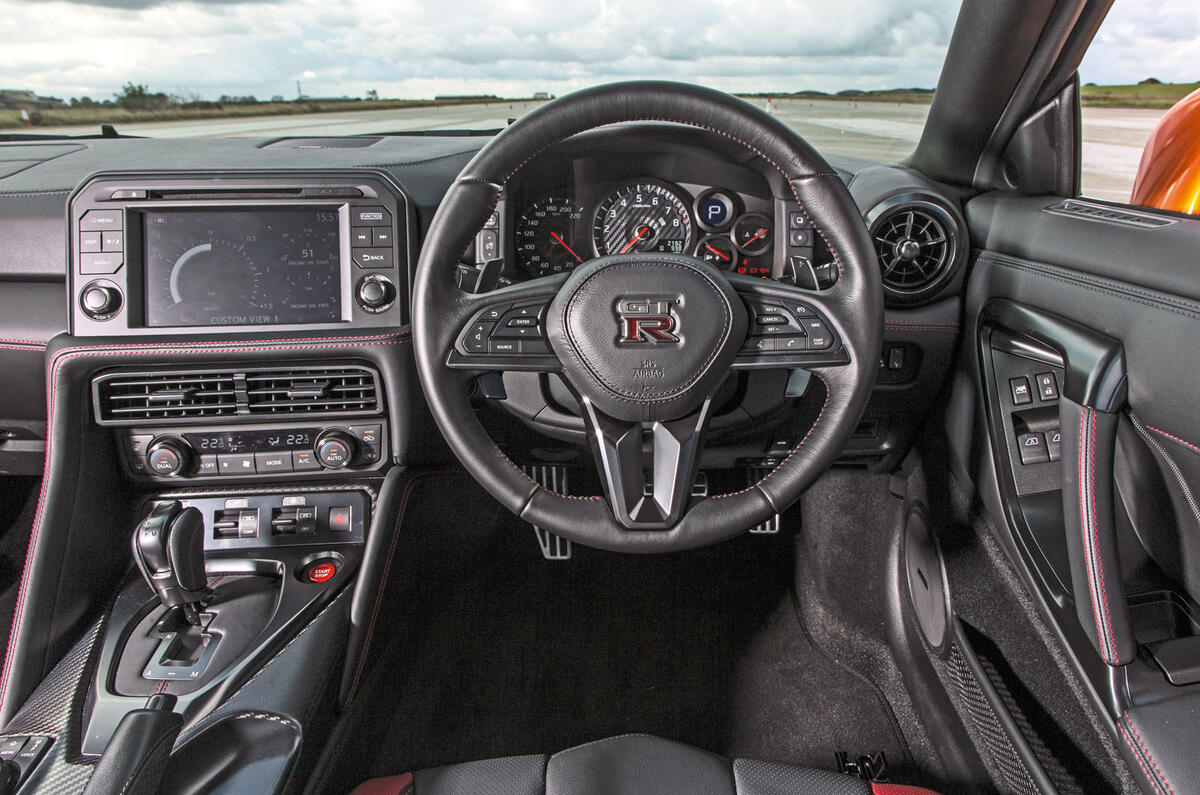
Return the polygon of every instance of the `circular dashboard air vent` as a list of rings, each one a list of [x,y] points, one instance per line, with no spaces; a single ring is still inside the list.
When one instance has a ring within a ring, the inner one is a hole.
[[[868,216],[871,235],[879,262],[883,284],[888,297],[899,303],[912,303],[925,299],[942,286],[953,272],[958,250],[958,224],[946,209],[935,203],[910,197],[896,197],[876,207]]]

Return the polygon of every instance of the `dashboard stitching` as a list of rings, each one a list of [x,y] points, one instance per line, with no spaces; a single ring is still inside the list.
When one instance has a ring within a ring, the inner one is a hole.
[[[837,249],[825,234],[824,230],[813,221],[800,197],[799,192],[793,183],[797,179],[827,176],[837,177],[836,172],[824,171],[801,175],[795,178],[789,177],[786,171],[777,163],[753,145],[729,133],[701,123],[652,116],[617,120],[626,122],[651,121],[679,124],[705,130],[738,143],[773,166],[786,180],[804,217],[813,227],[829,248],[838,269],[839,277],[844,275],[842,261]],[[552,146],[558,143],[563,139],[557,139],[535,151],[504,177],[503,183],[507,184],[516,173],[533,159]]]
[[[43,348],[46,347],[46,342],[33,340],[13,339],[4,339],[0,338],[0,343],[9,343],[17,345],[30,346]]]
[[[817,417],[804,436],[790,452],[786,458],[757,482],[741,490],[724,494],[711,496],[710,499],[721,499],[735,496],[746,493],[759,487],[775,474],[789,461],[795,456],[810,437],[821,421],[829,404],[832,390],[827,380],[818,373],[811,373],[824,384],[826,392],[825,400]]]
[[[48,367],[51,371],[47,389],[46,451],[43,475],[25,565],[23,570],[0,683],[0,706],[4,701],[13,670],[13,652],[19,632],[29,580],[28,576],[41,530],[47,490],[51,477],[53,442],[54,396],[57,390],[57,379],[66,360],[85,355],[108,356],[134,355],[156,349],[169,353],[248,352],[279,350],[306,350],[344,348],[349,342],[363,347],[411,342],[407,335],[394,335],[395,339],[360,342],[356,341],[363,339],[375,340],[375,337],[364,338],[344,337],[327,339],[332,344],[320,345],[276,345],[285,340],[265,340],[263,345],[254,346],[254,341],[232,341],[228,343],[201,343],[210,347],[185,347],[155,344],[138,344],[119,346],[85,346],[64,349],[54,354]],[[227,347],[249,344],[253,347]],[[383,338],[390,335],[376,335]]]
[[[1200,305],[1193,303],[1175,302],[1153,293],[1125,286],[1121,283],[1104,280],[1093,280],[1039,263],[1014,258],[994,252],[986,251],[979,257],[979,261],[987,260],[999,266],[1031,273],[1049,279],[1075,285],[1091,291],[1107,294],[1114,297],[1186,316],[1192,319],[1200,319]]]
[[[587,369],[594,379],[600,383],[622,402],[640,405],[652,405],[672,402],[697,382],[710,368],[720,349],[719,345],[714,347],[707,358],[701,365],[688,382],[678,388],[673,392],[652,400],[639,400],[611,385],[595,371],[591,364],[578,353],[578,346],[567,322],[567,316],[586,284],[609,268],[602,268],[591,275],[581,284],[563,309],[561,320],[566,335],[572,344],[571,352]],[[723,320],[722,333],[723,342],[727,341],[731,318],[726,298],[706,274],[696,269],[666,259],[656,264],[683,270],[689,270],[703,276],[706,284],[717,296],[726,307]],[[624,263],[617,263],[607,267],[616,268],[629,268],[632,264]]]

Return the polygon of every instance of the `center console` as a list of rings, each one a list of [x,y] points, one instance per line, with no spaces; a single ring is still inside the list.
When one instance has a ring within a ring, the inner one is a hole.
[[[349,612],[386,553],[403,484],[402,462],[412,428],[407,403],[412,383],[407,331],[413,212],[400,187],[382,173],[322,172],[99,175],[77,189],[68,206],[70,335],[53,341],[47,351],[49,413],[45,492],[35,523],[3,686],[4,729],[0,733],[0,793],[90,780],[104,785],[168,765],[173,779],[205,791],[272,791],[293,775],[302,744],[320,742],[319,722],[337,709],[347,666],[357,665],[364,634]],[[145,756],[147,732],[172,753],[170,763]]]

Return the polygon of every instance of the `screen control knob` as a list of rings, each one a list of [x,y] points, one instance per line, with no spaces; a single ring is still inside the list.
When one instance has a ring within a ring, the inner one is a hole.
[[[145,457],[147,467],[152,474],[163,477],[177,477],[186,471],[192,461],[192,451],[190,445],[181,438],[168,436],[156,439],[148,446]]]
[[[318,461],[327,469],[339,469],[344,468],[350,464],[356,454],[357,442],[355,438],[346,431],[334,430],[327,430],[319,435],[314,446],[314,451]]]
[[[392,305],[396,297],[396,289],[390,280],[379,274],[370,274],[359,281],[356,290],[357,301],[361,308],[372,313],[382,312]]]
[[[115,286],[94,282],[84,287],[80,295],[80,301],[81,307],[85,314],[94,319],[108,319],[121,307],[121,293]]]

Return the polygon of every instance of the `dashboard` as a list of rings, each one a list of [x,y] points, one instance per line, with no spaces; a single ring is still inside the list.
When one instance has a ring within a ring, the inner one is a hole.
[[[569,144],[545,155],[508,187],[487,227],[478,234],[471,258],[482,290],[568,271],[594,257],[627,253],[664,252],[697,256],[721,270],[780,281],[812,289],[831,286],[835,272],[832,256],[797,203],[774,198],[782,194],[757,167],[726,159],[708,149],[646,143],[631,151],[626,140],[620,154],[602,139],[583,148]]]
[[[403,333],[408,323],[409,281],[421,238],[449,186],[487,138],[450,136],[194,141],[115,139],[0,144],[0,152],[21,168],[0,178],[0,228],[7,256],[0,264],[5,322],[0,357],[15,387],[0,394],[0,419],[12,438],[0,448],[0,465],[14,472],[42,472],[46,342],[63,331],[104,345],[175,339],[179,344],[254,336],[324,339]],[[652,123],[610,126],[555,145],[523,168],[505,186],[493,216],[460,259],[459,282],[476,293],[566,270],[603,253],[628,249],[696,252],[721,267],[755,276],[826,287],[832,259],[794,201],[781,175],[745,150],[700,131]],[[881,249],[881,273],[897,252],[878,240],[934,204],[948,209],[955,223],[942,223],[960,242],[941,278],[912,301],[891,292],[879,390],[847,455],[887,462],[903,449],[950,364],[967,243],[960,216],[961,196],[907,169],[832,157]],[[375,381],[355,371],[311,372],[300,367],[286,383],[268,364],[308,365],[261,354],[262,361],[236,364],[221,357],[197,363],[205,390],[168,378],[160,385],[129,384],[119,399],[132,403],[150,393],[164,417],[182,394],[219,402],[231,377],[236,414],[255,383],[286,391],[294,401],[330,401],[320,390],[364,389]],[[376,392],[389,406],[381,458],[414,464],[428,461],[438,447],[418,412],[409,417],[403,405],[420,391],[409,376],[381,373]],[[551,383],[507,383],[506,413],[543,426],[550,406],[569,406],[570,398]],[[736,403],[770,434],[775,403],[754,390],[782,373],[755,373],[736,388]],[[341,427],[337,418],[312,424],[306,414],[279,423],[265,415],[278,409],[267,400],[260,413],[230,424],[267,432],[289,427],[324,431]],[[375,467],[371,444],[356,438],[350,469]],[[254,448],[255,466],[272,473],[279,451],[266,444]],[[249,451],[197,452],[192,467],[207,472],[205,455],[245,457]],[[365,350],[393,354],[395,368],[405,368],[404,344]],[[312,465],[308,452],[291,448],[293,473]],[[134,430],[153,441],[163,426],[143,421]],[[921,258],[910,263],[912,274],[939,267]],[[526,391],[548,400],[517,405]],[[765,455],[742,444],[738,456]],[[379,418],[384,405],[357,413]],[[377,424],[354,416],[355,427]],[[928,232],[931,253],[939,234]]]

